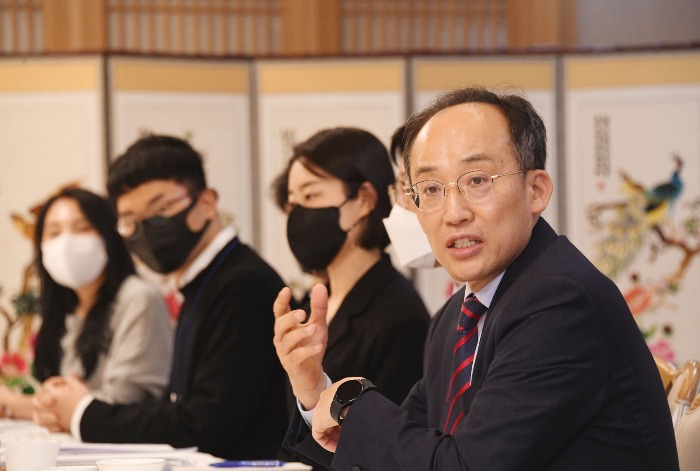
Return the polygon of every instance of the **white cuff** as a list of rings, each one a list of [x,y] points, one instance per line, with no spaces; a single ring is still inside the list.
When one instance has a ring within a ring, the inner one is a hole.
[[[86,409],[95,398],[90,394],[89,394],[80,399],[75,408],[71,417],[70,430],[73,437],[79,441],[82,441],[80,430],[80,426],[83,414]]]
[[[311,429],[312,423],[315,408],[308,411],[306,411],[301,403],[297,397],[297,406],[300,412],[302,417],[307,424]],[[327,381],[326,390],[333,384],[332,380],[328,376],[328,375],[324,373]]]

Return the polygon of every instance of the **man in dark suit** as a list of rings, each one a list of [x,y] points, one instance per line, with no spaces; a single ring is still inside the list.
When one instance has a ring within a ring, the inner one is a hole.
[[[369,381],[347,378],[331,385],[319,366],[326,340],[323,316],[327,297],[323,287],[314,287],[310,325],[299,323],[301,314],[276,307],[275,346],[300,404],[284,444],[334,470],[678,470],[678,462],[669,409],[654,361],[618,289],[563,236],[558,236],[541,217],[554,188],[545,168],[546,141],[544,124],[529,102],[515,95],[500,95],[477,87],[449,92],[409,120],[405,136],[405,166],[421,226],[429,239],[436,258],[454,279],[468,283],[439,312],[429,332],[425,373],[401,407],[391,404]],[[459,357],[468,344],[473,350]]]
[[[36,398],[42,409],[35,416],[39,422],[53,429],[71,431],[75,437],[90,442],[137,443],[166,443],[176,447],[196,446],[201,451],[225,458],[273,458],[279,449],[286,428],[285,379],[271,343],[273,321],[263,306],[271,306],[283,283],[273,269],[239,239],[234,228],[222,224],[218,213],[216,192],[207,186],[201,156],[186,142],[174,137],[153,135],[140,139],[112,164],[107,189],[119,215],[118,229],[134,254],[154,271],[166,275],[174,282],[184,298],[178,320],[173,358],[162,359],[173,364],[167,395],[142,404],[109,404],[92,398],[82,382],[72,378],[50,382]]]

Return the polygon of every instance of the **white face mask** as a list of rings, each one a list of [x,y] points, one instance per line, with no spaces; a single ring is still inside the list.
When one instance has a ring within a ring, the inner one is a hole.
[[[93,234],[75,235],[77,234],[64,233],[55,238],[42,243],[42,262],[50,276],[60,285],[74,290],[82,287],[92,282],[102,274],[107,262],[107,255],[104,242],[101,237]]]
[[[416,214],[395,203],[388,218],[384,218],[383,222],[398,260],[401,266],[413,268],[434,268],[436,263],[433,253],[426,236],[419,224]]]

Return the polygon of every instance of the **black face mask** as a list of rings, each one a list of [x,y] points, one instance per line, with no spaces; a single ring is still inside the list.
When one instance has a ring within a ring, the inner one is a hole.
[[[347,239],[347,234],[339,225],[340,212],[339,207],[307,208],[296,204],[290,211],[287,222],[287,236],[290,249],[297,260],[306,271],[324,270],[334,259]]]
[[[168,218],[160,216],[155,216],[141,221],[141,232],[135,237],[126,241],[129,250],[136,254],[147,266],[159,273],[170,273],[181,267],[187,257],[207,229],[210,222],[209,220],[199,232],[192,232],[187,225],[186,218],[197,202],[197,198],[193,197],[192,203],[180,213]]]

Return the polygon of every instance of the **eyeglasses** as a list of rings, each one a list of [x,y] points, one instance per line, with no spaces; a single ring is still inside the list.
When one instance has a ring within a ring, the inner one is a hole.
[[[193,202],[199,196],[186,193],[165,202],[159,207],[157,211],[146,217],[140,218],[131,215],[122,217],[118,219],[116,228],[119,234],[126,239],[132,239],[138,236],[142,230],[143,221],[147,219],[151,223],[155,225],[164,225],[168,219],[176,215],[184,209],[180,202],[191,197]]]
[[[442,208],[446,199],[448,186],[455,185],[464,198],[473,203],[482,201],[490,195],[496,179],[500,177],[525,173],[525,170],[503,174],[492,175],[482,169],[463,173],[456,182],[445,184],[436,180],[426,180],[418,182],[411,186],[408,195],[419,210],[428,212],[437,210]]]

